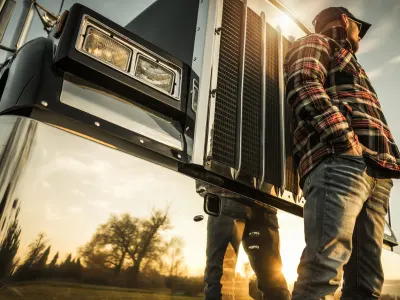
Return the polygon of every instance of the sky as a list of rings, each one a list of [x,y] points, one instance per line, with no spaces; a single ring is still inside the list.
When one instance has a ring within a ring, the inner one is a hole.
[[[34,182],[40,189],[26,189],[20,188],[18,192],[28,208],[21,212],[21,220],[26,220],[21,247],[27,246],[41,230],[45,230],[55,249],[62,249],[65,255],[70,252],[75,253],[78,246],[82,246],[91,237],[98,225],[106,221],[110,212],[118,213],[129,212],[136,216],[147,217],[153,207],[164,208],[169,204],[173,213],[173,228],[165,237],[180,236],[185,239],[185,260],[190,263],[190,274],[201,274],[204,269],[206,220],[195,224],[192,217],[202,213],[202,200],[194,191],[194,181],[187,177],[122,153],[86,141],[79,137],[54,134],[56,129],[42,128],[51,138],[46,140],[44,133],[40,142],[43,146],[35,148],[28,172],[24,175],[23,182]],[[399,107],[396,87],[400,81],[400,75],[396,70],[400,65],[400,36],[397,32],[400,22],[400,0],[318,0],[282,0],[299,18],[311,28],[311,20],[321,10],[330,6],[345,6],[356,16],[374,24],[360,45],[359,60],[369,75],[378,94],[387,119],[396,141],[400,144],[400,119],[398,115]],[[284,272],[291,283],[295,280],[297,263],[304,245],[304,238],[299,228],[302,228],[302,219],[280,211],[279,216],[281,240],[281,248]],[[144,9],[155,1],[151,0],[134,0],[104,1],[94,0],[74,1],[66,0],[63,8],[69,8],[75,1],[86,5],[121,25],[125,25]],[[395,181],[391,199],[393,228],[400,239],[400,181]],[[36,17],[27,39],[43,36],[40,21]],[[58,12],[61,1],[55,0],[43,0],[39,2],[52,12]],[[391,263],[397,259],[393,254],[386,253],[383,264],[390,269]],[[244,251],[240,251],[237,271],[240,271],[246,259]],[[28,225],[34,221],[36,214],[44,211],[43,218],[33,226]],[[395,269],[391,270],[388,276],[394,279],[399,279]],[[11,37],[8,33],[4,40],[4,44],[10,41]],[[80,155],[76,156],[76,149],[84,149]],[[61,149],[57,146],[64,141],[66,146]],[[31,198],[39,199],[36,203],[28,202]]]

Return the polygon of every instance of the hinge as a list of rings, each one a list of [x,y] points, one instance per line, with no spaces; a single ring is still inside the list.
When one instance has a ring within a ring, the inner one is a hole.
[[[216,35],[220,35],[222,31],[222,27],[219,27],[215,29],[215,33]]]

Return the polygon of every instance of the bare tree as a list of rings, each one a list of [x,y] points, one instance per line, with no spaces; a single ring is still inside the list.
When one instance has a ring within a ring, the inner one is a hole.
[[[39,233],[37,238],[28,246],[29,249],[26,260],[25,260],[24,264],[27,268],[31,268],[32,266],[33,265],[37,263],[46,247],[45,234],[43,233]]]
[[[181,238],[177,237],[173,237],[167,245],[166,261],[165,263],[167,274],[169,277],[182,275],[181,274],[181,270],[183,266],[183,259],[184,261],[183,252],[184,242]]]
[[[150,219],[143,219],[135,218],[128,214],[116,215],[111,215],[108,221],[98,227],[91,240],[78,250],[85,264],[89,267],[98,268],[107,268],[115,270],[115,275],[118,276],[123,268],[130,266],[129,271],[130,276],[128,276],[131,282],[136,282],[139,273],[143,264],[160,258],[166,250],[166,244],[161,234],[161,232],[170,228],[170,220],[168,214],[168,208],[164,211],[159,211],[153,210]]]
[[[17,264],[15,257],[18,251],[20,244],[20,240],[21,228],[19,222],[18,215],[19,217],[20,208],[17,208],[14,219],[10,227],[8,228],[6,236],[2,242],[0,246],[0,278],[11,275],[14,271]]]
[[[119,275],[127,257],[129,249],[138,236],[139,219],[135,218],[128,214],[124,214],[120,216],[112,215],[106,223],[99,226],[96,232],[93,236],[90,242],[80,249],[80,252],[85,262],[89,266],[100,266],[112,268],[115,270],[115,274]]]
[[[142,263],[147,260],[148,261],[158,259],[166,252],[166,245],[161,235],[161,232],[171,228],[170,225],[170,219],[168,215],[168,208],[164,211],[157,211],[153,210],[152,214],[149,220],[145,220],[141,222],[141,226],[139,231],[138,238],[130,248],[128,253],[133,263],[131,270],[131,281],[136,284]]]
[[[48,266],[49,269],[53,269],[56,265],[59,257],[59,252],[57,252],[53,258]]]
[[[37,266],[40,268],[45,268],[46,266],[49,255],[50,254],[51,246],[48,246],[47,248],[40,257],[37,262]]]
[[[46,246],[45,233],[39,233],[37,237],[28,247],[28,252],[26,258],[24,262],[18,269],[15,274],[15,278],[18,280],[27,280],[32,278],[38,276],[39,266],[38,264],[42,256],[45,252]]]

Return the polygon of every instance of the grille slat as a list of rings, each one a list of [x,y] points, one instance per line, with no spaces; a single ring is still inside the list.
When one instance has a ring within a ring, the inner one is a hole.
[[[254,176],[258,176],[260,172],[260,154],[261,114],[260,116],[261,108],[261,28],[261,17],[248,8],[247,15],[246,48],[244,82],[243,105],[243,134],[242,157],[242,170],[246,173]]]
[[[293,157],[293,121],[292,110],[289,104],[285,102],[285,135],[286,141],[285,139],[286,157],[286,189],[296,194],[297,194],[299,190],[298,179],[298,174],[295,169],[295,165]],[[291,46],[291,42],[287,39],[283,37],[282,45],[283,43],[283,54],[285,58],[285,56],[289,50]]]
[[[230,167],[234,167],[235,161],[236,137],[236,114],[238,94],[239,66],[240,32],[241,27],[239,22],[242,18],[242,6],[241,1],[235,0],[225,0],[222,18],[222,30],[220,46],[220,52],[218,76],[216,105],[215,110],[214,132],[212,150],[213,159]]]
[[[281,170],[279,165],[281,149],[280,144],[279,127],[280,129],[279,98],[278,65],[278,34],[276,30],[267,23],[266,26],[266,63],[267,67],[266,74],[266,141],[266,162],[265,181],[279,187],[281,184]]]

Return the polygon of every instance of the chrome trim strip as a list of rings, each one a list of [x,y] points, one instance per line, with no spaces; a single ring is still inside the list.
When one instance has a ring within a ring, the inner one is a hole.
[[[1,0],[0,3],[0,12],[1,12],[6,2],[6,0]]]
[[[204,65],[205,54],[207,51],[206,45],[207,45],[206,41],[208,37],[208,31],[207,33],[209,17],[210,12],[215,18],[215,0],[200,0],[199,3],[197,17],[196,31],[194,43],[194,47],[192,59],[192,69],[196,74],[200,76],[202,72]]]
[[[261,151],[260,155],[261,173],[258,183],[258,188],[261,189],[264,182],[265,176],[266,152],[266,147],[265,143],[266,135],[266,21],[265,14],[263,11],[261,14],[262,29],[261,52],[261,68],[262,66],[261,75],[261,139],[260,143],[261,147]]]
[[[199,53],[196,47],[203,47],[202,58],[201,57],[202,64],[200,70],[195,72],[199,75],[199,91],[198,104],[197,108],[194,139],[193,152],[191,163],[203,166],[210,146],[207,134],[210,136],[207,128],[212,128],[213,119],[208,113],[214,110],[208,105],[211,105],[210,92],[213,88],[211,85],[214,78],[214,69],[218,69],[215,65],[215,55],[219,55],[219,44],[220,36],[215,34],[215,29],[221,26],[222,16],[222,0],[213,1],[205,0],[199,2],[199,10],[205,11],[207,15],[206,21],[204,25],[205,35],[203,42],[197,40],[203,38],[196,35],[195,46],[195,53]],[[196,67],[194,63],[192,67]],[[200,60],[198,57],[196,61]]]
[[[281,193],[285,191],[286,181],[286,156],[285,133],[285,92],[284,81],[283,64],[284,60],[283,55],[283,38],[282,33],[280,27],[277,28],[278,34],[278,66],[279,90],[280,126],[280,131],[281,153],[281,187],[280,185]]]
[[[269,2],[285,14],[298,26],[307,34],[311,34],[312,32],[303,22],[298,19],[292,11],[279,1],[277,0],[268,0]]]
[[[172,148],[181,151],[185,150],[182,137],[182,132],[171,122],[151,114],[136,106],[123,100],[104,93],[81,86],[72,83],[64,80],[60,98],[60,102],[92,115],[139,134]]]
[[[221,34],[216,34],[216,29],[221,27],[222,25],[223,4],[223,0],[217,0],[216,3],[215,21],[213,29],[214,41],[212,49],[212,54],[211,75],[210,79],[211,81],[208,91],[207,89],[209,105],[207,114],[208,116],[207,134],[206,138],[207,140],[205,158],[206,164],[206,168],[209,167],[210,159],[212,155],[212,142],[213,132],[215,117],[215,102],[218,95],[214,93],[211,93],[211,91],[216,91],[217,87],[219,61]],[[200,130],[203,130],[203,128],[196,128]],[[202,88],[204,88],[204,80]]]
[[[155,53],[151,51],[134,41],[122,35],[116,31],[96,20],[88,15],[84,15],[81,24],[75,46],[76,50],[83,54],[104,64],[116,70],[161,92],[177,100],[181,100],[182,74],[182,69]],[[129,48],[132,51],[129,63],[129,71],[123,71],[110,64],[95,57],[82,50],[84,41],[85,40],[84,36],[88,26],[91,26],[103,33],[109,36],[112,32],[114,40]],[[135,76],[136,63],[140,54],[142,55],[174,73],[175,75],[174,80],[175,86],[173,94],[167,92]]]
[[[35,11],[34,2],[25,0],[22,4],[23,6],[23,11],[21,12],[20,19],[19,19],[16,31],[12,39],[11,45],[17,49],[17,50],[26,42],[27,36],[31,27],[32,24]]]
[[[241,37],[240,54],[239,71],[238,94],[237,118],[236,139],[236,147],[235,164],[234,177],[236,180],[239,176],[241,170],[242,160],[243,124],[243,101],[244,79],[245,68],[246,44],[247,16],[247,0],[243,0],[243,10],[241,24]]]

